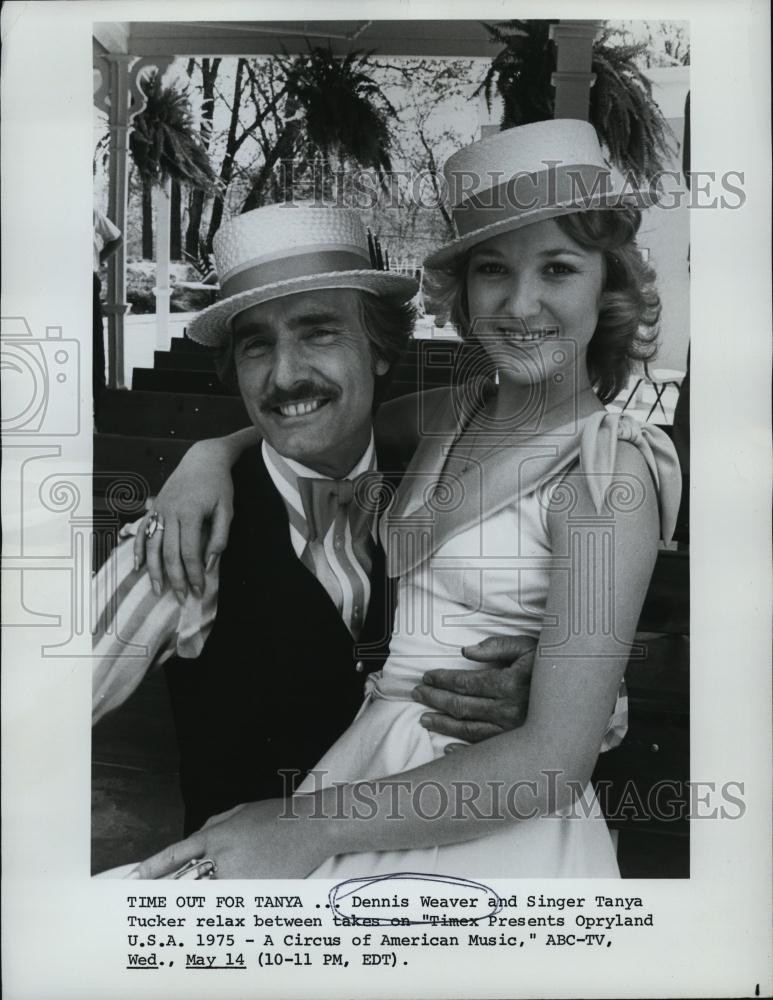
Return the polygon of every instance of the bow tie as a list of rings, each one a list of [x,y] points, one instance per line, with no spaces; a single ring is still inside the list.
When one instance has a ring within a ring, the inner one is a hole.
[[[353,479],[321,479],[299,476],[297,483],[307,524],[308,542],[324,541],[340,510],[345,510],[353,539],[369,530],[379,509],[383,477],[379,472],[364,472]]]

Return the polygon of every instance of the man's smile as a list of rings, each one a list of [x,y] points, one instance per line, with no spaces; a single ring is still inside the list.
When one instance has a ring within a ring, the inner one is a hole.
[[[294,418],[306,416],[319,410],[330,402],[330,398],[315,398],[284,404],[270,408],[272,413],[283,418]]]

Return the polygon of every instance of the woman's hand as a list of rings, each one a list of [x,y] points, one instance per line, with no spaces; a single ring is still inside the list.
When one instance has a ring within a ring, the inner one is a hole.
[[[240,805],[227,812],[211,818],[200,831],[148,859],[138,866],[134,878],[152,879],[167,877],[193,858],[207,858],[216,862],[216,878],[304,878],[326,860],[322,833],[325,823],[314,824],[310,817],[314,796],[298,796],[293,799],[272,799]]]
[[[159,514],[164,531],[157,530],[150,539],[146,539],[145,530],[150,513],[145,516],[136,535],[134,545],[135,566],[138,570],[146,561],[154,592],[161,596],[165,572],[180,604],[186,599],[188,583],[198,597],[204,590],[204,572],[211,570],[226,546],[233,512],[233,486],[231,476],[233,451],[226,441],[214,439],[196,443],[189,449],[152,504],[152,510]]]

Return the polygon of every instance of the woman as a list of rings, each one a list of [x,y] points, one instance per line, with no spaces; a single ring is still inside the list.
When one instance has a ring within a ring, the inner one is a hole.
[[[203,830],[139,867],[139,877],[155,877],[202,853],[216,860],[220,876],[345,878],[400,871],[507,877],[615,877],[618,873],[612,842],[589,782],[626,664],[661,536],[668,539],[679,500],[678,468],[671,445],[660,431],[604,409],[626,381],[631,360],[651,355],[660,305],[649,271],[634,243],[640,212],[604,186],[608,176],[593,128],[584,123],[553,121],[511,130],[465,148],[445,165],[451,191],[461,182],[454,215],[461,236],[431,256],[426,265],[436,296],[463,335],[476,343],[473,378],[454,390],[435,390],[422,398],[420,434],[415,400],[399,400],[382,409],[381,420],[399,440],[418,439],[418,448],[380,528],[392,575],[400,578],[396,623],[387,664],[372,680],[360,714],[322,760],[289,806],[277,800],[247,804],[210,821]],[[472,669],[458,649],[497,632],[538,636],[527,721],[521,728],[445,755],[446,739],[423,729],[410,693],[433,657],[440,655],[460,669]]]

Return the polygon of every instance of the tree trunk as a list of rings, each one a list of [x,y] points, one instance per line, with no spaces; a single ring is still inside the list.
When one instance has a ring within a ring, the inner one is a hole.
[[[292,184],[291,180],[292,160],[301,126],[296,119],[285,126],[276,144],[267,157],[253,184],[247,197],[241,209],[242,213],[263,206],[266,190],[269,188],[274,169],[279,161],[284,161],[285,171],[283,183],[287,192],[287,186]],[[287,166],[288,162],[290,165],[289,172]]]
[[[208,252],[212,252],[212,243],[222,221],[225,195],[232,176],[234,157],[239,145],[237,138],[242,87],[242,79],[246,63],[246,59],[240,58],[237,63],[230,123],[227,137],[225,154],[220,171],[221,193],[215,197],[207,235],[206,248]]]
[[[152,185],[150,181],[143,179],[142,182],[142,257],[146,260],[153,260],[153,216]]]
[[[211,140],[215,100],[214,89],[221,58],[211,59],[204,58],[202,62],[201,70],[202,76],[202,102],[200,135],[203,148],[208,152]],[[193,257],[198,259],[201,249],[201,222],[205,198],[204,191],[195,190],[189,193],[188,206],[188,221],[185,240],[185,251]],[[194,60],[189,60],[188,75],[192,75]]]
[[[200,250],[200,233],[201,219],[204,202],[204,195],[202,191],[194,190],[189,192],[188,205],[188,221],[185,239],[185,252],[192,257],[198,258]]]
[[[178,261],[182,259],[182,235],[181,190],[179,181],[173,179],[171,183],[170,204],[170,260]]]
[[[455,225],[452,218],[445,205],[439,179],[440,175],[432,147],[425,136],[423,128],[418,128],[418,134],[420,141],[426,152],[429,176],[435,197],[437,207],[443,219],[449,239],[455,238],[456,232]]]

